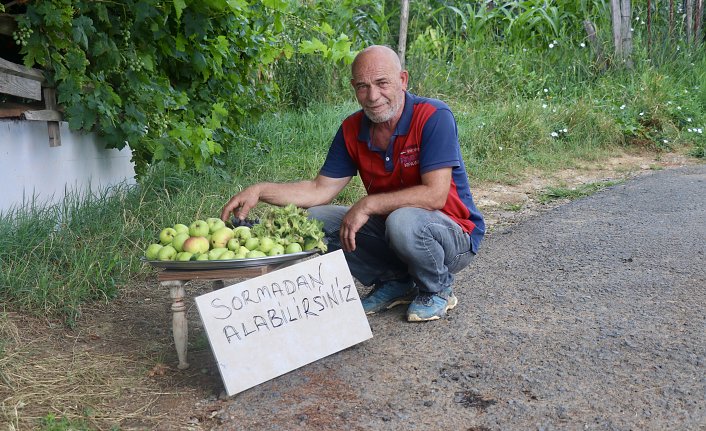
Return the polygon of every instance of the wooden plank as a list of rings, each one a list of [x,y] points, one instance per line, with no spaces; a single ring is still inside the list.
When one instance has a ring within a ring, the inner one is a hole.
[[[59,123],[56,121],[48,121],[47,124],[48,126],[49,144],[50,147],[56,147],[61,145],[60,130]],[[56,93],[54,88],[45,88],[43,89],[45,104],[47,110],[56,110],[57,106],[56,101]]]
[[[22,113],[22,118],[26,120],[37,121],[62,121],[63,119],[61,112],[53,110],[29,110]]]
[[[5,13],[0,13],[0,34],[10,36],[14,33],[17,28],[17,23],[13,15]]]
[[[41,81],[27,78],[0,71],[0,93],[7,94],[33,100],[42,100],[41,89]]]
[[[198,270],[172,270],[168,269],[158,273],[158,281],[171,281],[206,280],[216,280],[233,279],[250,278],[266,274],[270,272],[290,265],[295,262],[287,262],[282,264],[267,265],[234,269],[220,269]]]
[[[40,82],[40,85],[45,80],[43,72],[39,70],[25,67],[22,65],[16,64],[6,60],[0,57],[0,72],[4,72],[12,75],[34,80]]]

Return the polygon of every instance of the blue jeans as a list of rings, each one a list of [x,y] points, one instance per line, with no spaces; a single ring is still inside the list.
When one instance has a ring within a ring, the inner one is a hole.
[[[379,216],[372,216],[356,234],[356,250],[345,255],[352,275],[363,284],[368,286],[389,280],[402,280],[411,278],[421,292],[437,293],[452,286],[455,274],[470,264],[474,256],[470,248],[470,237],[454,221],[440,211],[433,211],[417,208],[406,207],[395,210],[386,218]],[[330,252],[341,248],[339,232],[342,220],[349,208],[344,206],[326,205],[308,208],[310,217],[323,222]]]

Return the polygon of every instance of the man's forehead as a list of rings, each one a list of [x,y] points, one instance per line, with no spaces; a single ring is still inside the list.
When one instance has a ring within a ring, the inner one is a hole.
[[[399,71],[391,63],[384,64],[382,61],[377,63],[364,63],[359,65],[354,72],[353,77],[353,81],[369,81],[373,82],[385,79],[394,79],[399,76]]]

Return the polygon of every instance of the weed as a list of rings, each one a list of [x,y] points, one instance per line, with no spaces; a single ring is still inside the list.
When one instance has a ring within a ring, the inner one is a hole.
[[[539,195],[538,201],[541,203],[547,203],[555,200],[564,199],[572,200],[590,195],[599,191],[607,187],[613,186],[622,183],[622,181],[607,181],[603,182],[584,184],[574,188],[558,187],[550,187],[544,192]]]

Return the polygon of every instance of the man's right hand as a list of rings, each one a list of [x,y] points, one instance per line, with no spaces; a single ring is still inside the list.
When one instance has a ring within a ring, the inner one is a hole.
[[[250,210],[259,203],[260,194],[257,185],[248,187],[239,193],[231,197],[222,210],[220,218],[225,222],[229,219],[231,214],[243,221],[247,216]]]

